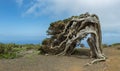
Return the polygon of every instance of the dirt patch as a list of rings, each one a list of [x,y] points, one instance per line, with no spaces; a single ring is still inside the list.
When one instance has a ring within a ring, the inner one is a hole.
[[[31,55],[15,59],[0,59],[0,71],[120,71],[120,51],[115,48],[111,47],[112,48],[105,48],[104,51],[105,54],[108,58],[106,62],[102,62],[89,66],[84,66],[86,63],[91,61],[92,59],[91,60],[88,56],[88,58],[84,58],[83,56],[56,56],[50,55],[46,56],[42,55]]]
[[[66,70],[63,71],[83,71],[83,68],[78,66],[73,66],[71,67]]]

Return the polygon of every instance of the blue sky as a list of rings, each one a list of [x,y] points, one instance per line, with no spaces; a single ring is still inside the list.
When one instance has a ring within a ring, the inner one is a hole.
[[[86,12],[93,13],[97,14],[99,16],[102,28],[103,42],[104,43],[110,44],[113,43],[120,42],[120,20],[120,1],[118,0],[0,0],[0,42],[9,43],[13,42],[16,43],[40,43],[46,36],[46,31],[48,28],[50,23],[55,21],[64,19],[74,15],[79,15]]]

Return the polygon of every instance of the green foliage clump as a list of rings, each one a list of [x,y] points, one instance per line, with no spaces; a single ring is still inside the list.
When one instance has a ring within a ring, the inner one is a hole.
[[[22,48],[26,48],[26,50],[36,49],[37,51],[40,47],[40,44],[24,44],[23,43]]]
[[[73,18],[79,18],[82,17],[82,15],[79,16],[72,16],[72,17],[63,20],[58,20],[58,21],[53,22],[50,24],[50,27],[48,28],[47,33],[50,36],[50,38],[46,38],[42,41],[42,45],[40,49],[41,51],[43,51],[43,54],[45,51],[49,51],[49,48],[51,46],[50,43],[53,43],[53,46],[55,46],[58,45],[60,42],[64,40],[65,36],[62,37],[59,37],[59,34],[62,33],[65,28],[65,26],[67,25],[67,23],[69,23]],[[60,41],[55,41],[55,39],[58,39],[58,37],[59,37]],[[54,42],[55,41],[55,42]]]
[[[31,49],[35,50],[34,53],[35,53],[35,51],[38,53],[38,50],[40,52],[38,49],[40,48],[40,44],[18,44],[12,43],[6,44],[0,43],[0,58],[11,59],[23,56],[21,53],[23,53],[29,50],[33,50]]]
[[[6,44],[0,43],[0,58],[12,59],[18,57],[20,56],[18,56],[16,51],[14,51],[14,47],[19,47],[17,46],[16,45],[12,43],[10,44]]]

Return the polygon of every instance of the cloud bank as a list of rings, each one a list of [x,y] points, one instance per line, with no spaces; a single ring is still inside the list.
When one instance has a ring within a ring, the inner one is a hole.
[[[111,8],[113,6],[120,3],[120,1],[118,0],[29,0],[32,1],[28,4],[30,4],[28,8],[26,10],[24,14],[29,15],[29,14],[33,14],[37,16],[39,16],[43,14],[51,15],[50,14],[52,13],[53,15],[57,15],[57,16],[65,13],[70,14],[78,14],[82,12],[83,11],[87,10],[91,10],[92,8],[92,10],[101,9],[99,10],[104,9]],[[22,0],[16,0],[19,1],[21,3]]]
[[[23,0],[17,0],[17,2],[21,5],[27,5],[27,7],[24,11],[23,15],[25,16],[29,15],[33,15],[36,16],[41,17],[45,15],[49,16],[53,16],[54,18],[59,17],[65,18],[69,17],[73,15],[78,15],[82,13],[88,12],[97,14],[100,18],[102,29],[104,35],[103,36],[105,39],[107,36],[108,40],[112,37],[114,36],[120,38],[120,30],[119,32],[120,28],[119,29],[120,25],[119,19],[120,15],[120,8],[119,10],[120,4],[120,0],[30,0],[28,4],[24,3],[23,4]],[[24,1],[25,2],[25,0]]]

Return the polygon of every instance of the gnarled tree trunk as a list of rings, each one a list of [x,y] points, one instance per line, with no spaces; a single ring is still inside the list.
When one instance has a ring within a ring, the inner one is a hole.
[[[105,56],[103,54],[101,47],[102,40],[101,29],[99,19],[97,15],[93,14],[90,15],[89,13],[84,13],[86,14],[83,14],[79,17],[81,18],[74,18],[69,21],[65,26],[62,32],[58,34],[57,33],[57,37],[51,41],[48,47],[47,48],[43,48],[43,50],[49,49],[48,50],[50,51],[46,51],[46,52],[54,54],[61,55],[71,54],[73,51],[73,50],[76,46],[77,42],[82,40],[83,39],[89,34],[92,36],[90,37],[89,37],[87,41],[89,45],[92,52],[92,57],[98,59],[91,62],[92,63],[96,63],[94,62],[105,60]],[[57,46],[56,44],[57,42]]]

